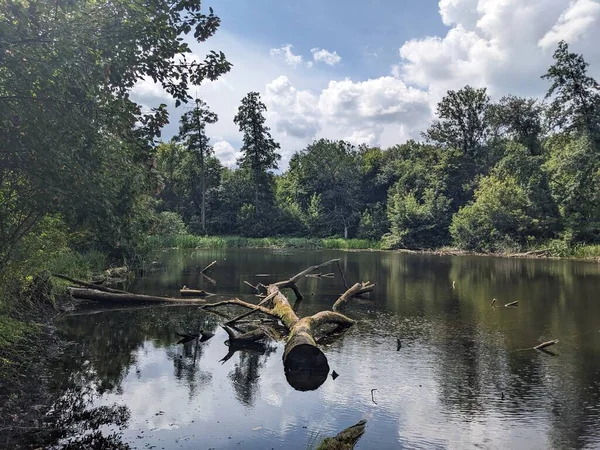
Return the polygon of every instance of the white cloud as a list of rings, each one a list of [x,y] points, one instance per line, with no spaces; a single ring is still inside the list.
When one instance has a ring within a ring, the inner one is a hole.
[[[237,159],[241,157],[241,153],[236,151],[232,145],[228,142],[223,140],[217,142],[213,144],[213,148],[215,155],[221,162],[224,166],[232,168],[236,165]]]
[[[571,4],[569,8],[562,13],[554,27],[539,41],[539,46],[543,48],[554,47],[561,39],[572,43],[578,41],[584,33],[600,19],[600,3],[593,0],[579,0]]]
[[[334,66],[340,63],[342,58],[338,55],[336,51],[330,52],[324,49],[312,48],[311,51],[314,61],[322,62],[330,66]]]
[[[285,63],[290,66],[295,67],[302,64],[303,58],[301,55],[295,55],[292,51],[293,45],[288,44],[278,48],[272,48],[269,52],[270,56],[275,57],[282,58]]]
[[[567,39],[571,45],[572,50],[583,54],[592,65],[600,64],[600,56],[596,42],[600,41],[600,3],[596,0],[440,0],[439,5],[442,22],[451,27],[445,37],[431,37],[409,40],[400,49],[401,63],[393,73],[407,82],[428,89],[431,93],[432,104],[436,103],[448,89],[457,89],[467,84],[488,87],[491,94],[497,96],[509,93],[536,96],[543,94],[547,86],[540,78],[552,62],[552,53],[557,42],[561,39]]]
[[[268,108],[271,112],[277,131],[301,139],[313,138],[320,129],[318,111],[315,107],[318,101],[314,95],[307,91],[299,91],[294,87],[286,76],[280,76],[267,84],[264,100]]]
[[[372,145],[391,145],[398,142],[400,135],[386,135],[386,139],[381,139],[387,126],[404,126],[406,134],[416,136],[430,116],[427,93],[405,85],[403,81],[390,77],[384,77],[358,82],[347,79],[340,81],[331,81],[318,95],[308,91],[296,89],[287,77],[279,77],[267,85],[266,94],[267,105],[276,123],[276,131],[306,140],[322,137],[328,137],[334,139],[345,139],[355,144],[366,143]]]

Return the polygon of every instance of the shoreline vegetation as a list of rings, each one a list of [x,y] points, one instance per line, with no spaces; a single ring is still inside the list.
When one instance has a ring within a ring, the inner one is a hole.
[[[328,249],[335,250],[354,250],[387,251],[414,254],[429,254],[443,256],[478,256],[533,259],[562,259],[592,261],[600,262],[600,245],[578,245],[570,247],[561,241],[553,241],[523,251],[515,252],[510,251],[485,253],[466,250],[454,247],[442,247],[435,249],[388,249],[380,241],[365,239],[345,239],[337,237],[324,238],[302,237],[275,237],[253,238],[237,236],[201,236],[190,234],[182,234],[167,236],[150,236],[147,242],[148,248],[153,251],[172,248],[185,249],[207,249],[205,250],[244,248],[322,250]]]

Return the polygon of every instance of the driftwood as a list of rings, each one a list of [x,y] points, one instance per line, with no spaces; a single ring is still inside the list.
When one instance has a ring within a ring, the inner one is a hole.
[[[154,302],[167,303],[171,302],[176,303],[204,303],[206,299],[198,298],[175,298],[126,293],[117,293],[105,292],[95,289],[72,288],[68,288],[68,290],[74,298],[106,302],[122,302],[135,303]]]
[[[226,325],[222,325],[222,327],[227,333],[229,337],[229,345],[234,345],[241,346],[248,343],[255,343],[266,340],[269,336],[267,332],[264,329],[260,328],[244,333],[239,334],[235,332],[232,328]]]
[[[317,448],[317,450],[352,450],[365,431],[367,420],[362,420],[355,424],[345,429],[333,437],[325,438]]]
[[[121,294],[129,294],[128,292],[121,290],[110,288],[103,286],[83,281],[72,278],[64,275],[58,274],[52,274],[53,277],[59,278],[81,286],[96,290],[110,293]]]
[[[202,269],[200,273],[204,274],[207,271],[214,265],[218,262],[216,260],[214,261],[208,265],[203,269]]]
[[[302,300],[302,295],[296,283],[308,274],[323,267],[340,262],[336,259],[321,264],[312,266],[297,274],[287,280],[274,283],[266,286],[268,297],[258,305],[253,304],[236,299],[204,305],[205,309],[216,308],[228,305],[238,305],[249,309],[253,312],[260,312],[279,319],[288,331],[288,336],[285,346],[283,358],[284,369],[288,383],[298,390],[313,390],[319,387],[326,379],[329,373],[329,366],[326,357],[315,341],[315,333],[324,326],[335,326],[334,332],[339,332],[348,328],[354,324],[353,320],[335,311],[322,311],[311,316],[300,319],[281,290],[288,288],[294,292],[297,300]],[[364,291],[368,286],[371,290],[373,286],[368,283],[358,284],[358,288],[350,292],[346,291],[341,297],[345,297],[344,303],[353,296],[353,292]],[[271,307],[262,306],[271,301]]]
[[[334,304],[332,308],[335,312],[343,308],[347,302],[347,301],[356,296],[372,291],[375,285],[368,282],[361,283],[357,283],[350,288],[343,294],[338,299]]]
[[[204,273],[201,273],[202,277],[212,284],[215,285],[217,284],[216,280],[208,276]]]
[[[203,298],[214,295],[214,294],[208,292],[203,290],[200,290],[190,289],[184,286],[180,291],[180,295],[186,297],[198,297]]]
[[[509,303],[508,303],[503,306],[508,307],[518,306],[519,301],[514,301]]]
[[[334,278],[336,274],[332,273],[328,273],[322,274],[323,273],[319,273],[317,274],[309,274],[305,275],[305,277],[310,278],[315,278],[319,279],[324,278]]]
[[[232,319],[225,323],[225,325],[231,325],[253,314],[258,311],[257,309],[253,309],[236,317]],[[265,304],[269,301],[275,296],[273,295],[269,295],[271,296],[267,296],[256,306],[261,306]]]
[[[559,343],[559,340],[555,340],[557,339],[553,340],[552,340],[544,342],[534,347],[532,347],[536,350],[540,350],[545,349],[545,348],[556,344]]]

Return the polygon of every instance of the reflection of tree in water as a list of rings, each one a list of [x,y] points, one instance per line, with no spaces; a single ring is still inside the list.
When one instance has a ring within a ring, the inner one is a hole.
[[[189,399],[193,398],[196,394],[198,389],[208,385],[212,379],[212,373],[200,370],[200,360],[203,353],[203,344],[198,339],[194,339],[184,344],[180,344],[171,347],[166,350],[167,357],[173,361],[175,377],[179,380],[184,380],[187,384],[189,391]]]
[[[119,432],[104,433],[100,428],[107,426],[121,430],[126,426],[131,414],[128,407],[121,405],[102,406],[90,408],[96,395],[88,380],[83,383],[79,380],[60,397],[55,403],[45,425],[45,429],[49,431],[49,436],[45,439],[47,448],[65,450],[78,449],[101,450],[111,450],[130,449],[129,445],[122,442]]]
[[[263,352],[255,350],[242,350],[238,352],[239,358],[233,370],[229,375],[236,394],[237,399],[246,406],[253,406],[256,400],[256,396],[258,393],[258,383],[260,376],[260,370],[270,355],[275,352],[276,348],[267,346]]]
[[[51,366],[52,379],[57,380],[53,390],[56,399],[52,411],[44,428],[47,433],[38,437],[48,448],[63,449],[89,449],[93,450],[128,449],[128,445],[121,442],[117,432],[106,432],[106,425],[112,429],[125,427],[130,415],[128,407],[115,405],[92,407],[95,399],[108,392],[120,392],[122,382],[130,367],[136,363],[135,355],[150,340],[155,347],[166,347],[167,356],[173,360],[176,376],[187,381],[191,397],[196,391],[198,386],[210,382],[210,374],[199,370],[199,361],[202,354],[202,344],[195,346],[195,340],[185,345],[174,345],[179,339],[177,332],[196,331],[200,328],[213,331],[216,326],[216,319],[199,314],[198,309],[185,307],[111,312],[97,314],[66,317],[61,328],[62,335],[73,344],[66,348],[65,354]]]

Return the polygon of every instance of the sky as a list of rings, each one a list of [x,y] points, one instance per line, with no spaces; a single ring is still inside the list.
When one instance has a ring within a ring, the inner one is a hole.
[[[591,75],[600,80],[600,0],[372,0],[368,2],[352,0],[259,1],[241,0],[213,0],[203,2],[203,9],[211,6],[222,21],[217,33],[203,44],[189,41],[194,54],[201,58],[211,50],[223,51],[233,66],[230,72],[216,81],[192,88],[189,94],[202,98],[219,117],[219,122],[206,128],[216,155],[226,166],[233,167],[242,144],[242,135],[233,121],[241,100],[249,91],[258,91],[267,107],[267,123],[275,140],[281,144],[280,170],[285,170],[292,154],[319,138],[342,139],[358,145],[364,143],[384,148],[420,137],[435,115],[435,106],[449,89],[459,89],[465,86],[486,87],[494,101],[507,94],[542,98],[549,84],[540,78],[552,63],[552,55],[558,42],[563,39],[569,43],[571,50],[584,55]],[[144,80],[135,85],[132,97],[147,108],[167,102],[172,122],[163,129],[163,139],[168,139],[177,132],[179,118],[185,107],[176,108],[162,89],[150,80]]]

